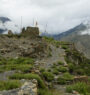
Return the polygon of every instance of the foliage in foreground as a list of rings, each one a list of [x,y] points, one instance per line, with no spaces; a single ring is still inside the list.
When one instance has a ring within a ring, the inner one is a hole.
[[[46,89],[39,89],[38,91],[38,95],[63,95],[59,93],[61,92],[52,91],[47,89]]]
[[[39,82],[38,83],[39,88],[44,88],[45,89],[46,88],[44,83],[42,79],[36,74],[19,74],[17,73],[15,74],[11,76],[10,75],[10,79],[20,79],[18,80],[23,79],[30,79],[28,80],[33,79],[35,79]]]
[[[32,69],[34,61],[32,58],[23,58],[11,59],[7,59],[1,58],[0,61],[0,66],[1,64],[0,68],[0,72],[8,71],[13,70],[17,70],[18,71],[19,70],[26,73],[29,72],[30,72],[31,68]]]
[[[69,86],[67,86],[66,90],[68,93],[72,93],[73,89],[74,90],[84,95],[90,95],[90,85],[85,84],[87,83],[80,82]]]
[[[50,82],[54,79],[54,75],[50,72],[43,72],[42,74],[46,81]]]
[[[8,81],[0,81],[0,91],[5,90],[9,90],[18,88],[22,85],[19,81],[15,80],[12,81],[12,80]]]

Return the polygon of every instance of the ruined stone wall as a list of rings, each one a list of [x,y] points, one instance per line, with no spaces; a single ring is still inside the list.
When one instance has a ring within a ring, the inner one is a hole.
[[[22,33],[21,34],[25,36],[27,36],[34,37],[39,36],[39,28],[37,27],[27,27],[26,29],[24,28],[22,29]]]

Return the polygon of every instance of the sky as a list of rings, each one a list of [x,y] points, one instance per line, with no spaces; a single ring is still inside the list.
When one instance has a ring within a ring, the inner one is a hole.
[[[0,16],[2,16],[10,18],[12,20],[20,27],[21,23],[21,15],[22,17],[22,26],[25,27],[29,26],[33,26],[33,22],[38,22],[38,26],[40,27],[40,31],[45,32],[45,30],[49,33],[60,33],[68,30],[69,29],[74,27],[79,24],[85,20],[89,19],[90,15],[90,0],[0,0]]]

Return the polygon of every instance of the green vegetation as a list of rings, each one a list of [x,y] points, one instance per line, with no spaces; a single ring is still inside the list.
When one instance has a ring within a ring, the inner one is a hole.
[[[68,73],[64,73],[63,76],[59,77],[57,80],[59,84],[64,85],[62,84],[66,84],[71,81],[72,81],[74,77],[70,74]]]
[[[60,92],[52,90],[44,89],[39,89],[38,92],[39,95],[62,95]]]
[[[34,61],[34,59],[30,58],[19,58],[17,59],[1,59],[0,62],[0,66],[1,64],[0,68],[0,72],[8,71],[13,70],[17,70],[18,72],[18,70],[23,72],[26,73],[31,71],[33,67],[34,63],[33,65]]]
[[[72,93],[73,89],[74,90],[84,95],[89,95],[90,93],[90,85],[88,85],[85,83],[80,82],[69,86],[68,85],[66,91],[70,93]]]
[[[58,84],[59,84],[63,85],[67,83],[65,79],[63,77],[59,77],[57,80]]]
[[[70,81],[74,79],[73,75],[71,75],[71,74],[67,72],[68,73],[64,73],[63,76],[63,77],[66,81]]]
[[[0,81],[0,88],[1,92],[3,90],[8,90],[15,89],[21,87],[22,84],[18,81],[16,80],[12,80],[14,81],[11,80],[9,81]]]
[[[40,68],[40,71],[41,73],[46,71],[45,70],[44,68]]]
[[[53,70],[53,74],[59,75],[57,74],[59,74],[59,70],[56,68],[54,69]]]
[[[15,80],[20,79],[18,80],[23,79],[30,79],[28,80],[32,79],[36,79],[38,82],[39,89],[40,88],[46,88],[44,83],[42,79],[40,78],[41,77],[36,74],[21,74],[17,73],[15,74],[11,76],[10,75],[10,79],[17,79]]]
[[[67,70],[68,72],[67,67],[60,66],[58,69],[60,72],[67,72]]]
[[[66,50],[67,48],[68,50],[68,45],[61,45],[62,48]]]
[[[64,65],[64,63],[60,61],[58,61],[58,65]]]
[[[50,72],[43,72],[42,74],[46,81],[50,82],[54,79],[54,75]]]

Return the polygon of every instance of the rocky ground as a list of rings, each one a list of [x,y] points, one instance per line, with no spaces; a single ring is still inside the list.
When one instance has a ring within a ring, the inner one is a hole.
[[[33,65],[33,67],[32,71],[27,72],[30,73],[34,73],[40,75],[42,79],[44,80],[46,85],[48,86],[52,86],[53,83],[53,88],[62,95],[81,95],[77,93],[66,93],[66,86],[68,85],[62,85],[55,83],[55,78],[63,76],[64,72],[59,71],[58,74],[54,74],[54,80],[51,82],[46,81],[44,78],[42,78],[42,72],[39,71],[41,70],[39,69],[44,68],[47,72],[50,68],[52,73],[53,73],[53,70],[61,66],[61,67],[65,68],[68,73],[69,71],[69,70],[67,62],[65,59],[66,54],[67,56],[65,49],[67,47],[63,47],[62,49],[62,45],[61,43],[57,44],[58,43],[50,40],[51,42],[48,40],[39,36],[37,36],[33,38],[29,37],[30,36],[25,37],[20,35],[0,35],[0,62],[2,57],[3,58],[10,59],[8,58],[18,59],[20,57],[29,58],[33,58],[35,61]],[[1,90],[0,95],[37,95],[38,84],[37,80],[27,80],[23,79],[25,80],[19,80],[24,84],[21,87],[13,90],[6,91],[2,91]],[[6,70],[8,71],[0,72],[0,81],[8,81],[10,76],[14,75],[18,71],[14,70]],[[75,61],[79,62],[79,58],[76,58],[74,61],[73,56],[75,54],[71,54],[69,58],[67,58],[74,62]],[[63,63],[63,64],[56,65],[59,61]],[[55,65],[56,67],[54,69],[51,67]],[[3,66],[1,67],[5,66],[1,64],[0,67]],[[69,49],[73,48],[74,47],[70,46],[71,48]],[[19,71],[18,72],[21,73],[23,72]],[[24,74],[26,74],[26,72],[22,73]],[[6,63],[5,65],[7,65]],[[49,85],[50,84],[52,85]]]
[[[33,79],[35,80],[28,80],[30,81],[25,80],[21,80],[21,81],[23,84],[21,88],[11,90],[7,91],[5,90],[0,92],[0,95],[37,95],[37,80]]]

